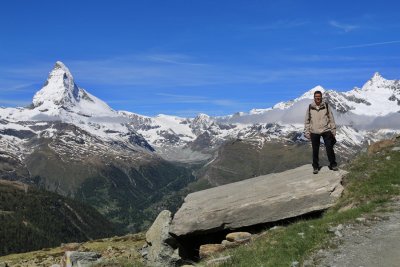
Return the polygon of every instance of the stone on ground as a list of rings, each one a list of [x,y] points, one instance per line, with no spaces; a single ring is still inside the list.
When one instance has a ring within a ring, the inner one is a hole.
[[[228,241],[229,240],[224,240],[220,243],[226,248],[233,248],[238,246],[242,244],[243,243]]]
[[[92,266],[99,262],[99,260],[101,257],[101,255],[95,252],[88,252],[70,251],[66,251],[61,265],[67,267],[87,267]]]
[[[231,258],[231,257],[229,254],[228,256],[224,256],[222,257],[216,258],[209,260],[206,262],[206,266],[218,266],[224,263],[227,263]]]
[[[252,235],[250,233],[246,232],[234,232],[226,235],[226,240],[233,242],[240,242],[249,241]]]

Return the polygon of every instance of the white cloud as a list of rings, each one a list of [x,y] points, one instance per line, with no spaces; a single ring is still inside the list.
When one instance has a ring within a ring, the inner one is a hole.
[[[392,41],[382,42],[368,43],[353,45],[345,46],[341,46],[333,48],[333,50],[344,49],[358,48],[369,47],[385,45],[391,44],[395,44],[400,43],[400,40],[396,40]]]
[[[30,92],[31,90],[32,89],[27,89],[35,85],[32,83],[22,83],[19,81],[3,81],[5,82],[0,81],[0,95],[1,93],[20,92]]]
[[[226,107],[237,106],[239,103],[230,99],[215,99],[208,97],[204,96],[184,95],[171,94],[163,93],[158,93],[157,96],[159,96],[164,97],[158,101],[165,103],[172,103],[193,104],[199,104],[204,103],[213,104],[213,105]]]
[[[149,60],[154,62],[172,64],[184,65],[195,66],[202,66],[207,64],[205,64],[189,62],[193,60],[193,58],[186,55],[180,54],[154,54],[152,55],[148,55],[144,57],[145,60]]]
[[[359,61],[375,63],[381,61],[398,61],[400,58],[400,56],[393,56],[395,55],[387,56],[376,55],[360,56],[361,55],[353,56],[333,55],[313,54],[300,54],[296,55],[281,55],[276,57],[277,60],[282,60],[294,62],[351,62],[361,62]]]
[[[217,62],[202,62],[184,54],[138,54],[104,59],[71,61],[64,62],[70,69],[78,85],[90,85],[89,91],[96,89],[96,85],[106,86],[114,90],[137,87],[148,88],[175,88],[203,86],[252,85],[274,84],[281,81],[296,80],[303,81],[305,76],[316,77],[322,81],[336,77],[352,77],[361,73],[373,73],[375,69],[363,67],[356,68],[352,67],[280,67],[282,68],[252,66],[239,64],[229,65]],[[5,80],[9,79],[9,88],[17,88],[25,83],[33,81],[37,84],[43,83],[54,62],[34,64],[27,66],[8,68],[0,68],[0,74]],[[332,59],[325,56],[315,56],[310,59],[315,61]],[[235,105],[227,101],[221,101],[215,103],[221,105]],[[180,98],[181,101],[195,101],[187,99]],[[305,60],[305,58],[300,58],[296,60]]]
[[[24,100],[8,99],[0,99],[0,105],[11,106],[29,106],[27,105],[31,104],[31,100]]]
[[[251,25],[244,28],[247,30],[258,30],[262,31],[265,30],[271,30],[290,29],[300,27],[309,24],[309,21],[303,20],[278,20],[267,24],[255,25]]]
[[[329,24],[334,27],[339,29],[345,32],[350,32],[359,28],[361,27],[357,25],[352,25],[348,24],[340,23],[334,20],[330,20],[332,21],[329,21]]]

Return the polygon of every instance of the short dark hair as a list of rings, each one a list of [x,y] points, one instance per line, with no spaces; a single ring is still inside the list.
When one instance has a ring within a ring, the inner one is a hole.
[[[315,91],[314,94],[314,98],[316,94],[317,94],[321,95],[322,98],[322,93],[321,91]]]

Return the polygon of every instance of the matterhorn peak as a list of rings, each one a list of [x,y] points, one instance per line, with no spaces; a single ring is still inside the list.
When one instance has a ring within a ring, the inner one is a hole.
[[[54,66],[53,70],[58,69],[62,69],[64,72],[69,74],[70,76],[71,74],[69,70],[64,63],[60,61],[56,61],[55,65]]]
[[[62,106],[74,103],[79,101],[79,87],[75,84],[73,76],[69,70],[61,61],[57,61],[49,75],[47,80],[42,88],[35,95],[33,99],[33,104],[35,107],[45,105],[45,106],[50,105]]]
[[[79,116],[94,117],[109,116],[113,117],[119,114],[110,108],[105,102],[92,95],[85,90],[77,86],[71,73],[64,63],[57,61],[49,74],[48,79],[40,90],[33,96],[33,107],[38,109],[40,112],[44,112],[48,115],[57,116],[66,112],[78,114]]]

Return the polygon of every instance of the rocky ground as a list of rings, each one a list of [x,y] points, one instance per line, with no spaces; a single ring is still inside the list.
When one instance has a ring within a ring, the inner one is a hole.
[[[304,267],[318,266],[325,267],[373,267],[380,266],[391,267],[400,266],[400,256],[399,252],[400,244],[400,199],[398,199],[389,205],[386,211],[358,218],[355,223],[346,225],[339,225],[330,229],[334,233],[335,237],[331,240],[330,249],[320,250],[304,263]]]

